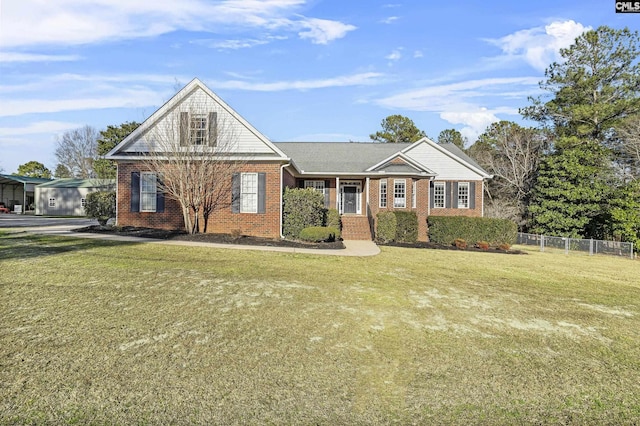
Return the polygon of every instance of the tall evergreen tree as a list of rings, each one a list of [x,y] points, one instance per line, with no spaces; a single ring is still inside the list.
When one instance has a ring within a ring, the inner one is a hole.
[[[556,236],[564,236],[578,238],[595,236],[600,225],[603,205],[611,191],[606,182],[606,172],[607,152],[598,142],[574,137],[565,137],[556,141],[554,152],[542,159],[536,184],[533,189],[533,199],[528,210],[531,217],[531,232]]]
[[[585,32],[568,48],[559,50],[563,61],[553,63],[545,72],[546,80],[540,83],[540,87],[551,94],[552,98],[545,103],[542,98],[532,99],[533,105],[520,111],[527,118],[551,125],[559,136],[575,136],[606,143],[611,135],[611,130],[624,118],[640,111],[640,65],[638,61],[640,54],[640,37],[637,31],[626,29],[618,30],[602,26],[596,29]]]
[[[96,144],[98,144],[97,149],[99,158],[94,161],[93,167],[97,177],[105,179],[115,179],[117,170],[115,162],[105,159],[104,156],[119,143],[139,126],[141,123],[133,122],[126,122],[118,126],[109,125],[106,130],[101,130]]]
[[[382,130],[370,135],[371,140],[376,142],[395,143],[412,143],[426,136],[425,132],[419,129],[412,120],[407,117],[400,115],[391,115],[382,120],[381,124]]]

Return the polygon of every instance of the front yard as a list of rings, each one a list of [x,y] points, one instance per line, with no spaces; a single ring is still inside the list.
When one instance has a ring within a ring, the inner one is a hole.
[[[0,423],[202,424],[497,424],[630,424],[640,421],[640,263],[626,259],[542,254],[535,251],[523,256],[383,247],[379,257],[355,258],[122,243],[68,238],[0,234]]]

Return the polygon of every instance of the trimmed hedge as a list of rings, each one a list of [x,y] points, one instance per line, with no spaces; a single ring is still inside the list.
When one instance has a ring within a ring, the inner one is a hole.
[[[304,241],[311,242],[332,242],[339,238],[340,238],[340,232],[337,228],[333,227],[319,227],[309,227],[302,229],[299,235],[299,239]]]
[[[498,246],[502,244],[511,244],[515,243],[517,236],[517,225],[512,221],[506,219],[467,217],[429,216],[427,220],[428,228],[429,241],[434,243],[448,245],[453,244],[456,239],[461,239],[474,242],[479,241],[487,242],[493,246]]]
[[[396,237],[397,221],[396,216],[393,211],[385,211],[377,213],[376,230],[376,239],[378,242],[385,243],[395,241]]]
[[[418,237],[418,221],[416,212],[412,211],[394,211],[397,223],[396,228],[395,242],[413,243],[417,241]]]
[[[325,226],[330,227],[332,227],[338,229],[342,229],[341,224],[341,220],[340,215],[337,209],[333,208],[329,209],[328,209],[326,213],[326,217]]]
[[[286,238],[298,238],[300,233],[304,228],[311,227],[319,227],[323,225],[325,212],[324,205],[324,195],[312,188],[303,189],[297,188],[285,188],[283,196],[283,233]]]
[[[105,226],[110,218],[115,218],[116,214],[116,195],[115,191],[98,191],[87,194],[85,205],[85,212],[88,218],[96,218],[101,226]]]

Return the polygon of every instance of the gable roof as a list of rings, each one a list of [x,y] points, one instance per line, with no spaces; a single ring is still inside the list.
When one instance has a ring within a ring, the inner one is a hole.
[[[212,101],[219,107],[221,111],[229,115],[234,122],[240,125],[242,130],[254,141],[260,145],[261,151],[256,153],[264,157],[265,155],[273,158],[287,160],[286,155],[279,149],[265,136],[256,129],[239,114],[198,79],[195,78],[178,92],[168,101],[143,122],[139,127],[130,134],[107,154],[105,158],[112,159],[142,159],[140,155],[143,151],[135,144],[148,132],[170,113],[181,105],[195,93],[200,90]],[[249,154],[249,152],[239,153],[240,154]]]
[[[402,164],[392,165],[380,164],[381,168],[374,170],[369,170],[373,166],[377,165],[387,158],[396,154],[401,150],[412,145],[404,143],[395,144],[364,142],[280,142],[274,144],[289,156],[297,170],[304,174],[375,174],[394,173],[430,175],[431,171],[423,166],[416,164]]]

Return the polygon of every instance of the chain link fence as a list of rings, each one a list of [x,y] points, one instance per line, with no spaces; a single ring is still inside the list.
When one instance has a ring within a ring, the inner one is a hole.
[[[589,239],[582,239],[562,237],[557,237],[534,234],[522,233],[518,233],[517,244],[538,246],[542,252],[550,250],[555,251],[562,250],[566,255],[571,251],[585,252],[591,255],[600,254],[634,258],[633,243],[625,242],[609,241]]]

